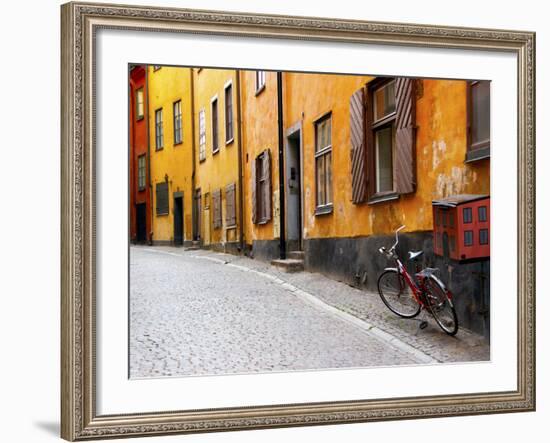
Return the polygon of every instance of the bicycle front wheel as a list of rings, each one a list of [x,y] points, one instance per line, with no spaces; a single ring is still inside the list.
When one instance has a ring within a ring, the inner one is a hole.
[[[426,280],[425,284],[426,294],[426,305],[441,329],[449,335],[454,336],[458,330],[458,324],[457,315],[453,304],[451,300],[448,296],[445,287],[437,279],[432,276]]]
[[[378,280],[378,291],[381,298],[385,305],[394,313],[404,318],[412,318],[418,315],[421,309],[420,305],[415,299],[411,289],[407,284],[402,275],[395,270],[385,270],[380,276]]]

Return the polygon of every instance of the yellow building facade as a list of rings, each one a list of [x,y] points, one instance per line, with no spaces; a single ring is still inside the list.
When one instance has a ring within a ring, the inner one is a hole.
[[[192,111],[192,69],[184,68],[148,66],[149,113],[149,131],[151,184],[152,194],[152,234],[153,244],[168,245],[172,244],[181,245],[192,242],[192,210],[193,144]]]
[[[193,69],[195,142],[194,215],[195,219],[194,236],[202,245],[220,250],[237,252],[240,248],[241,237],[240,180],[240,135],[238,114],[239,94],[239,81],[238,71],[233,70]]]

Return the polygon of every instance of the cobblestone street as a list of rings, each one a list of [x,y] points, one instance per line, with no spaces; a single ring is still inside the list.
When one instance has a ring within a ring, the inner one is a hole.
[[[157,247],[132,247],[130,257],[130,374],[131,378],[201,375],[417,364],[456,361],[489,360],[489,348],[480,337],[461,330],[456,337],[448,337],[433,324],[422,330],[417,327],[421,319],[401,320],[386,309],[377,295],[355,289],[317,274],[307,273],[285,274],[265,263],[247,258],[207,251],[188,251],[181,248]]]

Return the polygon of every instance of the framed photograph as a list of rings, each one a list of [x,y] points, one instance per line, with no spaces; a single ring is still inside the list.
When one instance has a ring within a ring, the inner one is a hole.
[[[535,36],[533,32],[466,28],[71,2],[62,6],[62,414],[61,435],[68,440],[188,433],[528,411],[535,410]]]

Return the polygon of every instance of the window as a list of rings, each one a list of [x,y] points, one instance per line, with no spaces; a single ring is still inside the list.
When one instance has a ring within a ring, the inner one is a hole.
[[[316,183],[316,202],[317,208],[316,213],[330,212],[332,201],[332,155],[331,132],[331,115],[328,115],[315,123],[315,134],[316,138],[315,153]]]
[[[138,157],[138,190],[141,191],[145,190],[146,186],[146,155],[144,154],[139,156]]]
[[[265,83],[266,79],[265,75],[265,71],[256,71],[255,75],[256,93],[257,94],[262,91],[265,87]]]
[[[168,182],[162,182],[156,184],[156,216],[163,215],[167,215],[169,212],[168,186]]]
[[[232,86],[230,83],[225,89],[225,138],[226,144],[232,142],[234,137],[233,134],[233,105],[232,100],[233,102],[232,91]]]
[[[182,115],[181,110],[181,99],[173,104],[173,117],[174,121],[173,125],[174,129],[174,144],[178,144],[182,143],[183,139]]]
[[[465,231],[464,232],[464,246],[472,246],[473,244],[473,231],[471,230],[467,230]]]
[[[481,222],[486,222],[487,220],[487,207],[485,206],[482,206],[478,207],[478,221]]]
[[[368,172],[369,176],[367,189],[368,195],[367,201],[371,204],[398,199],[399,195],[413,193],[416,189],[416,169],[415,154],[416,134],[415,130],[416,106],[416,78],[379,78],[369,83],[367,87],[366,137]]]
[[[144,118],[144,93],[143,88],[139,88],[136,92],[136,120],[140,120]]]
[[[271,200],[272,196],[271,191],[271,166],[270,151],[265,149],[259,156],[257,156],[252,166],[253,181],[252,196],[252,222],[261,224],[268,222],[271,218]]]
[[[467,161],[473,161],[489,157],[490,153],[490,81],[473,81],[468,84],[468,146],[466,158]]]
[[[216,154],[219,150],[218,131],[218,102],[217,98],[214,98],[211,103],[212,121],[212,152]]]
[[[205,112],[202,108],[199,113],[199,161],[204,161],[206,158],[206,131],[205,116]]]
[[[468,207],[464,208],[463,209],[463,223],[471,223],[472,221],[472,208]]]
[[[395,128],[396,112],[395,89],[395,81],[391,81],[374,90],[373,97],[373,121],[372,125],[375,156],[374,160],[375,172],[375,187],[374,192],[377,194],[391,192],[394,190],[393,181],[393,161],[395,141]]]
[[[489,242],[489,236],[488,229],[480,229],[479,232],[479,244],[484,245],[488,244]]]
[[[156,149],[158,150],[163,148],[164,137],[163,134],[163,113],[162,108],[155,111],[155,131]]]

